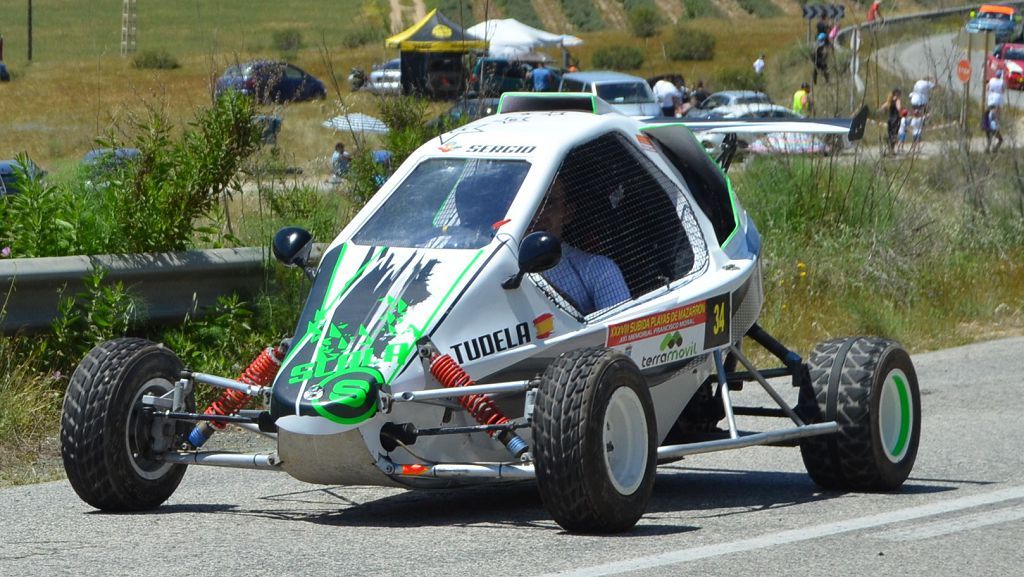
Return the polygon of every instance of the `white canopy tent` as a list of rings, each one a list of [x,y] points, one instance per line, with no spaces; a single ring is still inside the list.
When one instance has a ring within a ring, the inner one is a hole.
[[[480,23],[466,29],[466,33],[488,40],[490,44],[489,53],[492,57],[514,58],[531,53],[537,48],[548,47],[559,47],[563,49],[584,44],[582,39],[571,35],[557,34],[534,28],[514,19],[492,19]]]

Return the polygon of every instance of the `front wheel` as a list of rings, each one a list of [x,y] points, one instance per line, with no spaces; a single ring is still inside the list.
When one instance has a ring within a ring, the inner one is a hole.
[[[101,510],[128,511],[155,508],[168,499],[178,486],[186,470],[186,465],[164,463],[160,458],[160,454],[181,445],[192,427],[187,423],[157,419],[142,403],[144,395],[161,396],[171,391],[182,370],[182,364],[174,353],[161,345],[143,339],[127,338],[104,342],[90,351],[73,373],[64,401],[61,425],[61,449],[65,470],[72,487],[85,502]],[[188,411],[195,411],[194,395],[190,392],[185,402]]]
[[[920,394],[915,370],[907,352],[895,342],[877,338],[859,337],[835,340],[819,344],[810,355],[808,367],[822,422],[837,421],[841,428],[836,434],[803,439],[800,446],[805,467],[813,480],[825,489],[867,491],[884,491],[898,489],[909,475],[916,459],[921,429]]]
[[[543,502],[557,523],[570,532],[593,533],[615,533],[630,530],[645,512],[655,479],[657,445],[655,419],[650,393],[638,368],[628,357],[612,349],[590,348],[563,354],[549,366],[542,377],[532,425],[534,458],[538,484]]]

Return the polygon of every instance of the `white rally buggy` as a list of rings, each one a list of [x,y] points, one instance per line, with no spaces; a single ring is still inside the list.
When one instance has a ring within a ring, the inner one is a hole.
[[[919,390],[912,362],[900,345],[876,337],[845,338],[819,344],[806,361],[771,337],[757,322],[763,299],[761,238],[721,168],[702,150],[689,127],[675,122],[644,123],[622,116],[591,95],[506,95],[498,113],[450,132],[421,146],[324,251],[316,272],[308,265],[312,237],[300,228],[282,229],[273,241],[274,254],[286,264],[301,266],[314,281],[294,336],[261,354],[238,380],[190,371],[164,346],[136,338],[103,342],[87,355],[71,378],[62,421],[62,452],[69,480],[81,499],[102,510],[139,510],[158,506],[174,492],[189,464],[279,470],[310,483],[435,488],[535,478],[545,506],[561,527],[578,532],[628,531],[644,513],[655,479],[656,465],[699,453],[758,445],[799,445],[807,471],[825,489],[887,491],[901,486],[915,462],[920,430]],[[262,455],[202,450],[212,431],[229,423],[276,438],[276,450]],[[744,123],[695,126],[695,130],[857,132],[850,123],[808,121],[751,128]],[[757,369],[739,346],[746,336],[779,359],[778,368]],[[774,400],[771,407],[740,405],[735,393],[754,381]],[[201,414],[194,405],[195,383],[224,388],[222,396]],[[736,417],[778,417],[783,425],[758,432],[740,431]],[[798,394],[792,407],[766,379],[789,376]],[[240,410],[254,396],[264,408]]]

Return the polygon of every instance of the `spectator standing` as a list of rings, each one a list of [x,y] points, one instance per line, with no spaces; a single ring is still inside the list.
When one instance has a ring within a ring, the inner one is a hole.
[[[706,89],[704,83],[704,79],[699,79],[694,90],[691,94],[697,98],[698,105],[704,102],[708,98],[709,94]]]
[[[925,116],[923,110],[919,108],[914,110],[913,115],[909,123],[909,127],[912,135],[912,143],[910,149],[911,154],[921,151],[924,120]]]
[[[682,95],[678,88],[667,78],[662,78],[656,82],[653,88],[653,92],[655,96],[659,101],[662,111],[663,116],[670,117],[675,116],[675,112],[677,105],[682,99]]]
[[[331,167],[333,176],[341,178],[348,172],[351,159],[351,155],[346,151],[343,143],[337,141],[331,159]]]
[[[827,42],[828,35],[830,31],[831,26],[826,16],[823,13],[816,25],[816,34],[819,41],[824,39]]]
[[[990,78],[986,86],[986,106],[1000,108],[1004,105],[1004,91],[1005,87],[1002,70],[997,70],[994,76]]]
[[[532,78],[533,88],[534,92],[548,92],[553,90],[553,76],[551,71],[546,68],[545,64],[542,60],[528,75]]]
[[[762,75],[766,64],[765,60],[765,56],[766,55],[762,54],[754,61],[753,66],[756,75]]]
[[[814,56],[814,68],[812,78],[812,83],[816,84],[819,71],[823,74],[826,83],[829,82],[828,65],[828,51],[829,47],[826,35],[825,33],[819,33],[818,36]]]
[[[1001,146],[1003,139],[999,125],[999,106],[989,104],[983,114],[982,127],[986,136],[986,153],[997,152]],[[992,138],[996,138],[997,142],[994,148],[992,146]]]
[[[867,15],[867,22],[870,24],[877,22],[883,22],[884,18],[880,11],[880,1],[874,0],[871,4],[868,10]]]
[[[887,147],[890,154],[894,154],[901,122],[901,118],[905,113],[901,98],[902,94],[900,88],[894,88],[883,104],[879,111],[887,113]]]
[[[803,82],[798,90],[794,93],[793,98],[792,109],[794,113],[804,116],[810,116],[812,111],[811,88],[809,84],[805,82]]]
[[[911,108],[915,110],[921,109],[922,114],[927,114],[931,91],[937,87],[934,77],[929,76],[918,80],[914,85],[910,97]]]
[[[905,149],[906,135],[909,123],[909,119],[908,110],[904,108],[901,112],[898,127],[897,138],[897,142],[894,153],[898,154],[903,153]]]

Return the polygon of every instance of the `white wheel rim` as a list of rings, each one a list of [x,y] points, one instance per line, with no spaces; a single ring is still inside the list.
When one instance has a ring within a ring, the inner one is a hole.
[[[173,390],[173,384],[165,378],[155,378],[148,381],[138,389],[131,403],[125,427],[125,447],[129,454],[129,461],[135,473],[146,480],[157,480],[163,477],[173,465],[169,463],[161,463],[155,467],[143,467],[139,462],[140,457],[133,452],[141,447],[137,447],[137,441],[133,439],[134,425],[138,413],[141,409],[143,396],[150,394],[161,395]]]
[[[883,382],[879,400],[878,420],[879,435],[885,455],[892,463],[898,463],[904,458],[911,443],[911,435],[914,427],[913,416],[913,404],[910,393],[909,380],[904,372],[898,369],[889,372]]]
[[[622,385],[613,392],[606,408],[604,417],[602,447],[607,474],[614,488],[622,495],[630,495],[638,489],[643,481],[647,467],[648,451],[647,422],[642,403],[635,391]]]

